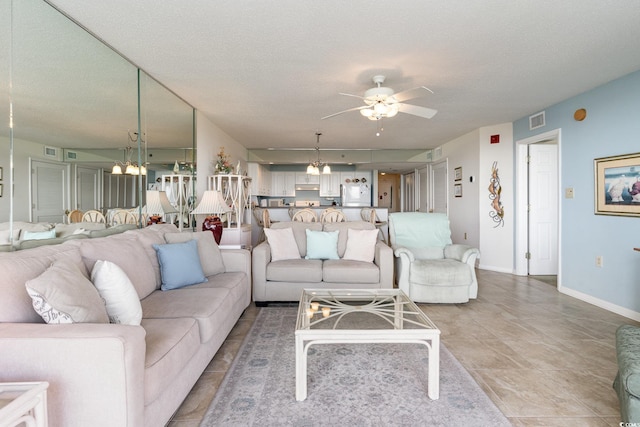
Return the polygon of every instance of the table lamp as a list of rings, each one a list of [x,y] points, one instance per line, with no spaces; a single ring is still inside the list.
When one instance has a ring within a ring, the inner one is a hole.
[[[148,190],[146,193],[146,204],[144,211],[149,217],[147,225],[162,223],[162,217],[166,214],[175,213],[179,212],[177,210],[170,202],[165,191]]]
[[[231,209],[227,204],[221,193],[216,190],[208,190],[205,191],[201,200],[197,207],[190,213],[195,214],[205,214],[210,215],[205,218],[201,229],[204,231],[211,230],[217,244],[220,244],[223,228],[223,222],[217,215],[232,211]]]

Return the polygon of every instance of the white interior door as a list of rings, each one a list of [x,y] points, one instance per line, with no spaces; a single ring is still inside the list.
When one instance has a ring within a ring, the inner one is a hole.
[[[429,212],[428,191],[429,176],[427,167],[417,169],[418,178],[417,176],[417,184],[416,201],[417,211],[424,212]]]
[[[404,181],[403,204],[403,212],[413,212],[415,209],[415,173],[412,172],[404,175]]]
[[[31,160],[31,167],[32,176],[31,185],[31,221],[36,222],[42,222],[63,223],[65,218],[65,211],[68,207],[69,193],[69,165],[62,163],[37,160]]]
[[[99,169],[84,167],[77,167],[76,186],[76,208],[85,211],[96,209],[102,209],[101,196],[101,174]]]
[[[447,182],[448,168],[448,164],[446,160],[431,165],[432,187],[431,186],[432,201],[431,206],[433,207],[427,211],[431,212],[448,214],[448,186]]]
[[[529,249],[529,275],[558,275],[558,146],[554,143],[529,144],[528,190],[529,206],[528,233]]]

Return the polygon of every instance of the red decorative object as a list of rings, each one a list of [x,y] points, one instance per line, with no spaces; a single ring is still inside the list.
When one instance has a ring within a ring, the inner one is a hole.
[[[214,215],[215,216],[209,216],[205,218],[203,222],[202,229],[204,231],[210,230],[213,234],[215,241],[219,245],[221,240],[223,229],[223,222],[219,217]]]
[[[150,215],[147,224],[147,226],[149,226],[153,224],[161,224],[165,223],[162,220],[162,216],[156,215]]]
[[[490,143],[492,144],[496,144],[500,142],[500,135],[498,134],[494,135],[491,135],[490,138]]]

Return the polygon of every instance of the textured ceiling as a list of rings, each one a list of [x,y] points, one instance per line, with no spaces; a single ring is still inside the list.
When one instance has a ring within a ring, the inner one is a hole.
[[[432,1],[424,0],[383,2],[331,0],[217,1],[160,2],[156,0],[89,2],[81,0],[50,0],[55,5],[205,114],[211,121],[247,148],[290,148],[315,146],[315,131],[322,131],[321,148],[433,148],[481,126],[510,122],[640,68],[638,51],[640,7],[638,0]],[[360,95],[372,86],[371,77],[376,74],[387,75],[386,85],[398,91],[425,85],[435,93],[409,102],[439,110],[432,120],[401,114],[384,122],[384,132],[376,138],[376,124],[353,112],[320,121],[320,117],[359,105],[359,99],[338,95],[341,91]]]

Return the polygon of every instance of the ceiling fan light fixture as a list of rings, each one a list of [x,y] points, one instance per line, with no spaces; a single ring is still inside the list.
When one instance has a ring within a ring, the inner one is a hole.
[[[360,112],[362,116],[369,118],[373,115],[373,110],[368,108],[364,108],[366,109],[361,109]]]

